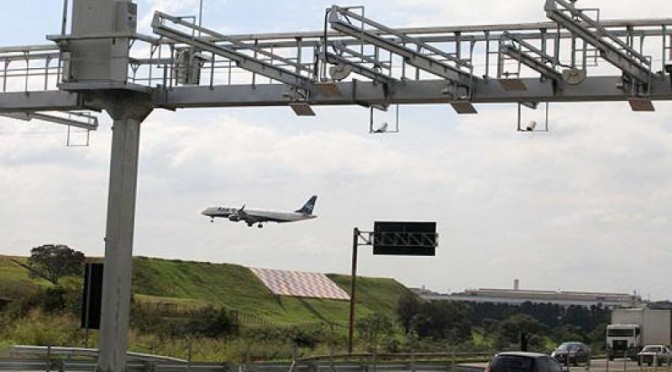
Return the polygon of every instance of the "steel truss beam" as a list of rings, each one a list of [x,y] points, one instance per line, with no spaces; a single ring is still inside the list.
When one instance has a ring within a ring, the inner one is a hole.
[[[527,90],[508,91],[494,81],[485,81],[474,85],[475,95],[471,98],[471,103],[561,102],[626,101],[629,96],[624,94],[620,86],[622,82],[620,75],[611,77],[588,77],[579,85],[566,85],[559,92],[550,80],[543,81],[538,78],[525,78],[521,79]],[[178,87],[168,90],[155,92],[153,99],[155,107],[169,109],[215,107],[236,107],[287,106],[286,87],[279,84],[217,86],[213,87],[201,86]],[[309,102],[311,106],[324,105],[421,104],[429,104],[454,103],[454,99],[439,92],[446,86],[444,80],[407,81],[397,85],[393,96],[388,95],[384,86],[373,82],[357,81],[334,83],[341,95],[312,95]],[[652,82],[651,100],[672,100],[672,89],[669,82],[657,79]]]
[[[338,43],[334,43],[330,45],[337,53],[332,53],[326,50],[323,53],[322,57],[326,63],[335,64],[339,64],[347,66],[356,73],[371,79],[371,80],[380,82],[384,84],[391,85],[398,83],[399,80],[379,72],[380,69],[379,62],[345,46],[345,45]],[[374,64],[374,68],[369,68],[346,57],[347,55],[354,57],[364,63]]]
[[[505,31],[503,42],[501,44],[500,51],[511,58],[516,60],[525,65],[539,72],[544,77],[552,80],[557,83],[562,80],[562,76],[559,72],[555,70],[555,66],[559,64],[556,58],[549,55],[527,42]],[[507,43],[506,39],[510,40]]]
[[[88,108],[84,106],[80,94],[63,91],[42,91],[38,92],[16,92],[0,93],[0,113],[28,112],[49,111],[61,111],[84,110]]]
[[[470,64],[433,46],[366,18],[345,8],[333,6],[329,13],[329,21],[333,29],[367,43],[369,43],[403,57],[408,64],[448,80],[463,87],[467,87],[470,91],[474,80],[478,80],[472,74],[473,68]],[[393,36],[397,41],[379,36],[382,34]],[[359,28],[350,21],[355,20],[361,23]],[[417,50],[410,49],[407,45],[415,45]],[[432,55],[419,53],[423,50]],[[364,27],[373,28],[373,31],[369,29]]]
[[[256,67],[263,70],[265,77],[271,72],[285,78],[290,85],[298,81],[315,86],[306,100],[310,105],[424,103],[451,103],[455,98],[439,93],[447,88],[445,80],[438,80],[430,74],[408,76],[403,73],[404,65],[393,66],[377,57],[360,52],[360,47],[381,48],[360,38],[346,36],[336,31],[325,31],[224,36],[216,33],[210,35],[188,23],[176,28],[191,30],[188,36],[203,34],[197,41],[214,45],[225,44],[227,53],[232,51],[252,62],[257,61]],[[569,88],[566,81],[555,91],[549,90],[551,79],[518,79],[528,87],[528,91],[514,92],[492,88],[500,79],[486,67],[497,67],[498,60],[488,56],[505,57],[503,53],[489,46],[508,38],[518,40],[512,44],[525,52],[528,67],[534,59],[553,67],[546,56],[531,51],[522,41],[545,52],[544,40],[551,41],[553,48],[558,41],[579,37],[551,22],[538,23],[394,29],[391,35],[388,28],[377,29],[367,26],[372,38],[417,54],[415,46],[408,43],[408,37],[424,45],[454,50],[476,45],[477,51],[466,64],[470,66],[479,57],[477,74],[487,77],[474,79],[470,99],[477,103],[500,102],[529,102],[624,101],[633,96],[632,91],[623,88],[623,78],[620,74],[608,79],[588,76],[582,83]],[[131,64],[141,65],[150,72],[138,80],[137,86],[152,94],[157,107],[171,108],[188,107],[279,106],[290,103],[286,84],[259,84],[252,79],[250,84],[233,85],[229,82],[217,81],[189,87],[174,87],[166,84],[176,63],[173,54],[165,52],[168,47],[174,50],[175,41],[138,36],[137,40],[151,42],[150,55],[131,55]],[[46,111],[101,110],[100,102],[94,94],[53,90],[62,70],[45,71],[45,63],[38,63],[40,58],[52,60],[52,66],[62,66],[63,62],[52,59],[59,47],[55,45],[0,47],[0,84],[7,84],[8,91],[0,93],[0,113]],[[672,18],[661,19],[600,21],[599,25],[612,36],[631,43],[632,38],[651,40],[660,51],[662,63],[654,68],[663,72],[653,75],[645,97],[654,100],[670,100],[670,70],[664,67],[670,61],[669,38],[672,33]],[[334,62],[341,63],[373,82],[343,80],[325,85],[332,93],[326,94],[317,80],[319,68]],[[231,61],[217,54],[217,59],[203,67],[212,72]],[[25,85],[23,81],[48,74],[50,86],[38,84]],[[315,64],[300,64],[301,47],[309,56],[314,50]],[[286,49],[293,58],[273,60],[274,50]],[[27,57],[35,61],[30,70],[19,62]],[[136,85],[128,83],[123,85],[110,85],[109,89],[128,89]],[[547,52],[555,58],[568,62],[568,55]],[[421,55],[429,63],[433,63],[435,55]],[[11,70],[7,70],[7,60],[17,65]],[[264,59],[254,60],[255,52]],[[323,57],[326,50],[333,52]],[[456,55],[443,52],[452,58]],[[186,92],[195,96],[186,97]],[[598,86],[602,82],[609,86]]]
[[[652,73],[650,67],[651,63],[649,59],[639,53],[623,41],[611,33],[598,22],[585,15],[583,11],[575,8],[574,3],[563,0],[546,0],[545,7],[547,17],[581,38],[600,51],[601,57],[620,69],[629,76],[644,84],[649,84],[652,78]]]
[[[243,49],[250,50],[287,65],[293,66],[299,71],[303,69],[299,64],[287,59],[251,45],[246,44],[221,34],[160,12],[156,12],[152,24],[154,32],[177,42],[186,44],[198,50],[210,52],[236,62],[238,67],[307,91],[311,91],[313,87],[313,80],[297,73],[239,52],[235,49]],[[166,26],[166,20],[170,21],[191,31],[191,34]],[[231,45],[222,45],[221,42],[227,42]]]
[[[0,116],[2,116],[25,121],[30,121],[34,119],[74,127],[90,130],[97,130],[99,125],[97,117],[87,113],[67,112],[67,117],[58,116],[58,115],[35,112],[17,112],[13,113],[0,113]]]

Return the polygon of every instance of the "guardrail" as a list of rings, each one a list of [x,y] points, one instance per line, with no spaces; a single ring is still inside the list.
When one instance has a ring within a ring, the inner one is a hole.
[[[225,363],[197,362],[155,355],[129,352],[126,370],[130,372],[223,372],[236,371],[240,372],[255,371],[261,372],[272,371],[377,371],[440,371],[463,372],[482,372],[482,367],[462,365],[457,362],[466,360],[487,359],[492,353],[464,353],[460,352],[436,353],[368,353],[320,355],[301,358],[296,358],[292,361],[254,361],[254,356],[248,355],[242,364]],[[95,370],[98,353],[97,349],[69,347],[54,347],[18,345],[9,349],[11,358],[0,358],[0,371],[15,371],[28,372],[32,371],[87,372]]]
[[[373,364],[369,362],[335,361],[331,363],[327,361],[261,362],[239,364],[219,363],[180,363],[137,361],[128,361],[126,371],[131,372],[250,372],[263,372],[286,371],[294,372],[303,371],[309,372],[330,371],[437,371],[464,372],[481,372],[483,368],[440,363],[423,362],[419,363],[409,362],[387,362]],[[52,371],[65,372],[90,372],[95,370],[96,364],[95,360],[52,360],[0,358],[0,371],[16,371],[24,372],[41,371],[48,372]]]
[[[97,358],[99,353],[97,349],[73,347],[45,346],[17,345],[10,348],[10,355],[29,356],[46,356],[49,361],[53,357],[60,359],[66,358],[68,359],[79,358]],[[187,360],[164,356],[133,352],[128,352],[127,355],[128,360],[134,362],[157,362],[180,363],[187,363]]]

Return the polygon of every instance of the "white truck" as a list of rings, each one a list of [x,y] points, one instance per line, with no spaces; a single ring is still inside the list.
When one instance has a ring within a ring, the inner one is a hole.
[[[606,338],[607,353],[609,360],[613,360],[614,358],[625,357],[637,360],[637,353],[640,352],[645,345],[653,344],[660,345],[670,345],[672,330],[672,318],[670,310],[658,310],[646,308],[623,308],[613,310],[611,316],[611,324],[607,325]]]

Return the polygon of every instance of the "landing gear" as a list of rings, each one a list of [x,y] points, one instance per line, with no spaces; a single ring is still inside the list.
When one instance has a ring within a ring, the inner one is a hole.
[[[257,226],[259,229],[263,228],[263,226],[260,222]]]
[[[214,217],[211,217],[211,221],[209,222],[214,223]]]

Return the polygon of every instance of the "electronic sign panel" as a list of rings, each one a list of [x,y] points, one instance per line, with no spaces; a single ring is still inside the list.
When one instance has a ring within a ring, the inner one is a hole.
[[[86,329],[100,329],[100,325],[102,304],[103,263],[87,263],[85,267],[84,282],[82,299],[81,328]]]
[[[438,234],[436,234],[436,222],[385,222],[377,221],[374,223],[373,244],[373,251],[374,255],[403,255],[426,256],[434,256],[436,248],[438,244]]]

